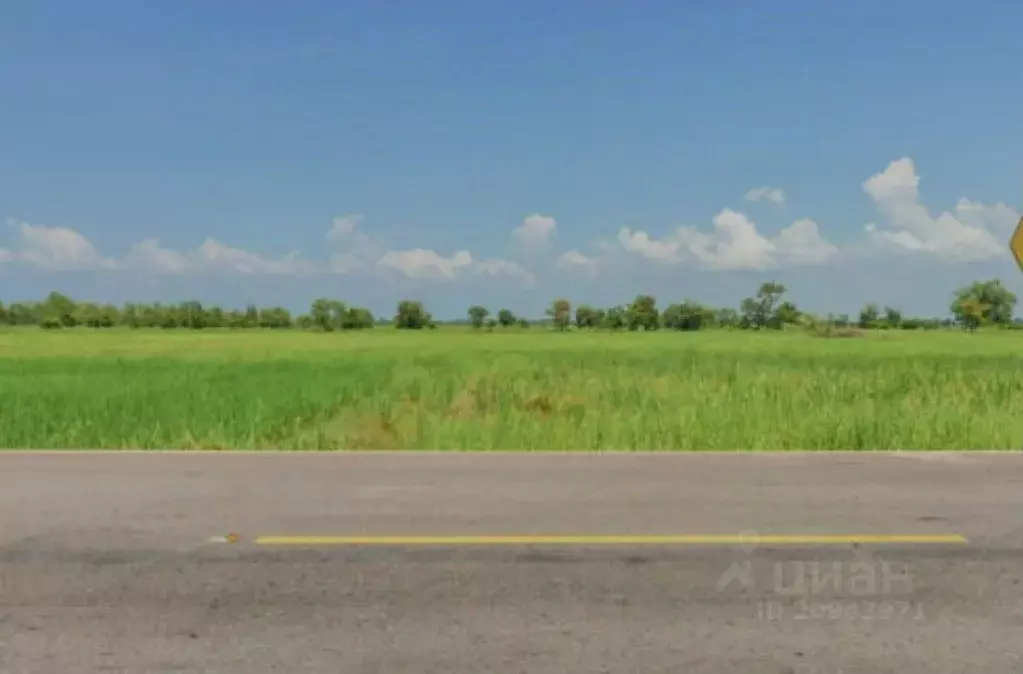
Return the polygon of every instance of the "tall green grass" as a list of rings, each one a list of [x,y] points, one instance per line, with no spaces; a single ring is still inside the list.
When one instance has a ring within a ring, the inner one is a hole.
[[[950,449],[1023,447],[1023,337],[1011,334],[880,334],[854,340],[823,340],[802,335],[713,332],[697,334],[596,334],[431,332],[414,334],[379,329],[366,334],[97,332],[77,331],[55,334],[22,331],[0,334],[0,446],[43,448],[225,448],[518,450],[527,449]]]

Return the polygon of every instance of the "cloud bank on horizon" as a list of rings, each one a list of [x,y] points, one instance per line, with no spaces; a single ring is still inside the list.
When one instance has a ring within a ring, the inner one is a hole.
[[[865,224],[863,240],[840,246],[829,241],[816,221],[802,217],[768,238],[746,214],[726,207],[714,217],[708,230],[685,225],[659,237],[623,226],[616,234],[556,253],[552,250],[558,227],[555,216],[531,213],[508,234],[515,247],[514,259],[478,256],[465,249],[446,254],[424,248],[387,249],[363,228],[363,216],[351,214],[335,218],[324,238],[327,257],[312,259],[295,250],[272,258],[209,238],[192,250],[175,250],[163,246],[157,238],[147,238],[132,245],[123,257],[106,257],[81,233],[65,227],[8,221],[9,244],[0,247],[0,268],[22,266],[51,271],[130,271],[176,275],[193,275],[222,273],[309,276],[335,274],[406,278],[447,282],[488,276],[501,277],[534,287],[538,275],[552,269],[595,276],[630,263],[726,271],[779,269],[830,265],[840,260],[885,254],[928,255],[953,263],[982,261],[1009,255],[1005,243],[1021,215],[1006,203],[984,204],[961,197],[952,210],[935,216],[920,202],[919,179],[913,160],[904,156],[863,182],[862,191],[873,201],[880,221]],[[785,191],[775,187],[756,187],[745,193],[745,201],[786,205]]]

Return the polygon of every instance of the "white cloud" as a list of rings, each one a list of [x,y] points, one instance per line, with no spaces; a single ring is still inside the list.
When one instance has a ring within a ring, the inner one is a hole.
[[[332,273],[344,275],[358,273],[366,270],[372,266],[371,262],[357,255],[350,253],[339,253],[331,256],[327,263],[327,269]]]
[[[295,251],[279,258],[267,258],[246,250],[228,246],[215,239],[209,238],[197,250],[195,256],[205,268],[228,271],[234,271],[246,274],[256,274],[261,273],[286,275],[303,274],[312,271],[312,263],[302,259],[300,253]]]
[[[882,228],[873,223],[865,227],[871,242],[879,247],[928,253],[952,261],[977,261],[1007,255],[1007,249],[1001,235],[1007,235],[1018,219],[1020,215],[1004,204],[987,206],[961,198],[952,211],[933,217],[920,201],[919,188],[920,180],[912,160],[907,157],[890,163],[884,171],[869,178],[862,186],[886,220],[889,227]],[[999,238],[992,233],[992,227],[999,231]]]
[[[101,256],[91,242],[79,233],[69,228],[34,225],[24,222],[10,222],[17,230],[20,245],[16,252],[10,253],[12,260],[19,260],[41,269],[57,271],[97,269],[111,269],[117,266],[116,261]]]
[[[534,285],[536,280],[533,274],[517,263],[498,258],[490,258],[474,264],[472,268],[473,272],[477,274],[492,276],[505,276],[519,280],[528,285]]]
[[[181,251],[166,247],[154,238],[145,239],[133,245],[120,262],[102,257],[85,237],[70,229],[57,227],[51,228],[15,222],[10,223],[18,233],[18,245],[14,250],[0,249],[0,262],[17,261],[44,269],[131,269],[163,274],[181,275],[215,273],[265,274],[270,275],[349,274],[378,272],[399,274],[408,278],[422,279],[453,280],[471,275],[512,278],[529,285],[536,283],[534,275],[518,263],[498,258],[475,260],[470,252],[462,250],[447,258],[429,249],[386,250],[375,240],[358,229],[362,219],[359,214],[335,218],[325,237],[326,241],[341,248],[319,261],[304,258],[296,251],[280,257],[268,257],[249,250],[230,246],[214,238],[209,238],[193,250]]]
[[[682,244],[677,238],[671,237],[661,240],[654,239],[645,232],[641,231],[632,232],[631,228],[622,228],[618,233],[617,238],[622,247],[629,252],[635,253],[652,260],[667,262],[675,262],[680,261]]]
[[[790,264],[796,266],[807,266],[824,264],[836,258],[840,252],[837,246],[827,241],[821,236],[818,225],[810,219],[800,219],[788,227],[780,231],[774,240],[777,252],[782,264]]]
[[[512,230],[512,236],[525,246],[533,248],[542,246],[548,243],[556,228],[556,220],[550,216],[535,213],[526,217],[521,225]]]
[[[336,217],[326,235],[327,242],[342,249],[331,255],[327,263],[327,268],[331,273],[342,274],[354,274],[369,271],[386,251],[366,233],[359,229],[364,217],[358,213]]]
[[[71,229],[9,221],[12,240],[0,246],[0,263],[22,264],[48,270],[93,269],[130,269],[180,275],[214,273],[285,275],[337,274],[377,275],[449,281],[498,276],[533,286],[537,280],[531,265],[500,258],[478,258],[465,249],[446,256],[427,248],[389,249],[379,236],[364,232],[360,213],[335,217],[323,240],[323,253],[315,259],[304,258],[297,251],[280,257],[268,256],[208,238],[194,250],[178,250],[163,246],[155,237],[139,241],[120,261],[102,255],[85,236]],[[599,238],[587,248],[574,248],[550,257],[554,268],[592,275],[629,258],[666,265],[718,270],[756,270],[828,264],[844,253],[826,239],[815,221],[799,218],[773,236],[764,235],[746,214],[725,208],[713,218],[711,228],[680,227],[659,239],[640,229],[621,228],[616,236]],[[1007,255],[1005,242],[1021,216],[1015,209],[1003,203],[985,204],[961,197],[949,211],[933,217],[920,201],[919,178],[911,158],[891,162],[885,170],[867,179],[861,186],[883,217],[866,227],[870,250],[914,251],[953,261],[981,260]],[[511,234],[525,249],[544,250],[554,237],[558,225],[552,216],[532,213]],[[785,193],[778,188],[762,187],[748,191],[746,200],[785,203]]]
[[[195,250],[184,253],[162,247],[156,239],[147,239],[133,246],[124,261],[126,266],[151,270],[160,273],[177,274],[229,272],[249,274],[296,275],[312,273],[315,269],[314,263],[303,259],[297,251],[278,258],[268,258],[246,250],[228,246],[218,240],[209,238]]]
[[[1021,216],[1016,210],[1003,203],[999,203],[992,205],[987,205],[964,198],[960,198],[954,208],[956,216],[960,221],[969,225],[994,229],[993,233],[998,236],[1008,236],[1018,224]]]
[[[363,218],[361,214],[351,214],[338,217],[333,220],[331,229],[327,233],[326,237],[328,241],[337,242],[345,241],[349,239],[355,234],[357,229]]]
[[[473,262],[471,254],[467,251],[460,251],[449,257],[445,257],[432,250],[422,248],[400,251],[387,251],[376,263],[378,268],[397,272],[408,278],[442,280],[454,280],[459,271],[469,268]]]
[[[625,250],[653,261],[670,264],[692,264],[705,269],[728,270],[751,269],[766,269],[786,264],[796,266],[823,264],[838,255],[838,248],[822,238],[815,222],[805,219],[797,221],[769,239],[758,232],[755,223],[743,214],[729,209],[723,209],[713,220],[713,231],[702,232],[692,227],[682,227],[662,239],[656,239],[644,232],[623,228],[618,235],[618,241]]]
[[[459,251],[450,257],[446,257],[432,250],[420,249],[389,251],[383,254],[376,263],[378,269],[387,272],[395,272],[407,278],[428,280],[453,281],[471,274],[493,276],[502,276],[517,279],[529,285],[535,282],[533,274],[517,263],[497,258],[476,261],[468,251]]]
[[[186,255],[177,251],[162,247],[157,239],[151,238],[142,241],[134,245],[129,252],[124,261],[127,266],[151,270],[159,273],[182,274],[188,273],[193,265],[193,261]]]
[[[601,263],[600,259],[588,256],[576,249],[572,249],[563,253],[556,258],[555,263],[557,267],[565,270],[576,271],[581,271],[592,274],[597,272]]]
[[[769,201],[780,205],[785,203],[786,199],[785,193],[782,189],[765,186],[751,189],[743,196],[746,201],[756,202],[761,201]]]
[[[713,220],[714,230],[706,235],[691,227],[680,228],[678,235],[685,248],[705,267],[716,269],[763,269],[776,265],[773,256],[777,248],[776,244],[758,233],[755,224],[743,214],[729,209],[723,209]]]

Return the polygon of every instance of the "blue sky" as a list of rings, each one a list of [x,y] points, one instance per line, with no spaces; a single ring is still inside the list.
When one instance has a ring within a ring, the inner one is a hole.
[[[942,314],[957,284],[996,276],[1023,294],[1023,277],[1004,247],[1023,203],[1023,102],[1017,40],[1023,3],[937,0],[605,1],[276,2],[11,0],[0,6],[0,294],[7,301],[35,297],[55,288],[75,296],[107,301],[199,299],[234,305],[274,302],[299,309],[323,294],[387,311],[402,297],[421,298],[436,315],[457,318],[472,301],[536,315],[556,296],[609,305],[649,291],[665,304],[685,297],[733,307],[764,279],[787,283],[794,301],[814,311],[854,311],[866,301],[894,303],[908,313]]]

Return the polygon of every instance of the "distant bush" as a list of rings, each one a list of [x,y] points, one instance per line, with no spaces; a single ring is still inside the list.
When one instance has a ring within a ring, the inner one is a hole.
[[[850,338],[863,337],[866,333],[864,330],[846,325],[837,325],[832,322],[822,321],[814,321],[806,325],[807,332],[813,336],[824,338]]]

